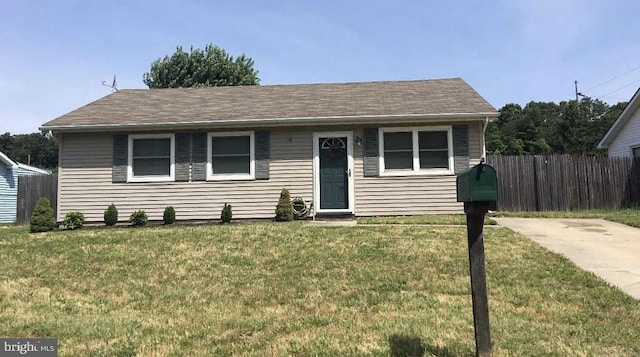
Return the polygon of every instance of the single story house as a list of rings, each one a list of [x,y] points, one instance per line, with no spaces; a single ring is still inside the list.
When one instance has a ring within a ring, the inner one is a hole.
[[[58,221],[69,211],[82,211],[88,221],[102,221],[105,208],[112,202],[116,205],[123,221],[135,210],[144,209],[151,219],[160,220],[165,206],[175,206],[177,218],[183,220],[218,219],[225,202],[232,205],[234,218],[272,218],[281,188],[287,188],[291,194],[312,202],[316,214],[334,214],[364,216],[462,212],[462,205],[456,202],[456,174],[479,162],[484,155],[484,131],[488,121],[498,116],[498,112],[461,78],[452,79],[321,84],[280,85],[198,88],[120,90],[44,124],[40,130],[53,132],[59,143],[59,178]]]
[[[597,148],[604,148],[608,149],[608,157],[615,157],[622,156],[640,158],[640,87],[635,93],[622,112],[600,142]]]
[[[15,223],[17,214],[17,201],[18,181],[20,176],[38,175],[45,174],[51,174],[50,171],[44,170],[28,165],[16,162],[12,160],[0,151],[0,224],[10,224]]]

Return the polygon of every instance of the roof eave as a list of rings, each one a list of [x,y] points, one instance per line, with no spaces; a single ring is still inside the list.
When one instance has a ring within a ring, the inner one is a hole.
[[[19,165],[17,163],[12,160],[2,152],[0,150],[0,162],[4,162],[8,167],[13,168],[15,168]]]
[[[52,172],[48,170],[42,169],[29,165],[21,163],[17,163],[17,167],[22,169],[38,173],[45,174],[51,174]]]
[[[223,119],[183,122],[153,123],[118,124],[88,125],[44,125],[38,128],[42,131],[63,132],[110,131],[117,131],[128,130],[132,131],[147,130],[164,130],[180,128],[188,129],[213,127],[220,128],[245,127],[251,126],[258,127],[297,126],[322,125],[357,124],[375,124],[387,119],[395,123],[414,122],[419,119],[450,121],[483,120],[487,118],[495,118],[499,116],[499,111],[490,112],[466,113],[415,114],[403,115],[384,115],[317,117],[285,118],[237,119]]]
[[[605,135],[602,140],[598,143],[597,148],[601,149],[605,149],[609,147],[612,142],[624,126],[630,119],[632,115],[640,106],[640,88],[639,88],[625,107],[623,111],[610,128]]]

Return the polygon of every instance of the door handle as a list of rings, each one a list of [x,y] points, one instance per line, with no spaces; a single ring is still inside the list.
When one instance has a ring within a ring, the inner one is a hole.
[[[349,178],[350,176],[351,178],[351,169],[347,169],[346,172]]]

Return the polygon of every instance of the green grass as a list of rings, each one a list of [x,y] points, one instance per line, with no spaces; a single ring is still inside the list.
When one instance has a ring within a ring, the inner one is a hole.
[[[441,215],[427,215],[405,216],[392,216],[370,217],[359,217],[357,220],[358,224],[415,224],[438,225],[466,225],[466,216],[463,214],[443,214]],[[492,219],[485,216],[485,225],[496,225],[497,223]]]
[[[499,217],[513,217],[536,218],[598,218],[616,222],[640,228],[640,209],[637,208],[633,209],[609,210],[568,211],[553,211],[531,212],[495,212],[490,216]]]
[[[0,336],[58,337],[61,356],[206,356],[217,355],[278,356],[283,355],[474,356],[474,343],[465,231],[464,227],[410,226],[310,227],[295,223],[106,229],[30,234],[24,229],[0,228]],[[562,258],[503,227],[485,231],[490,315],[495,356],[636,356],[640,354],[640,303]]]

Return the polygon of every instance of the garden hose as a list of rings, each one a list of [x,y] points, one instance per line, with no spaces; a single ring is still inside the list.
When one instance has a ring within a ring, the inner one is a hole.
[[[293,198],[291,202],[292,202],[293,211],[295,219],[302,220],[306,219],[308,217],[309,213],[309,209],[308,209],[305,201],[300,197],[297,197]]]

